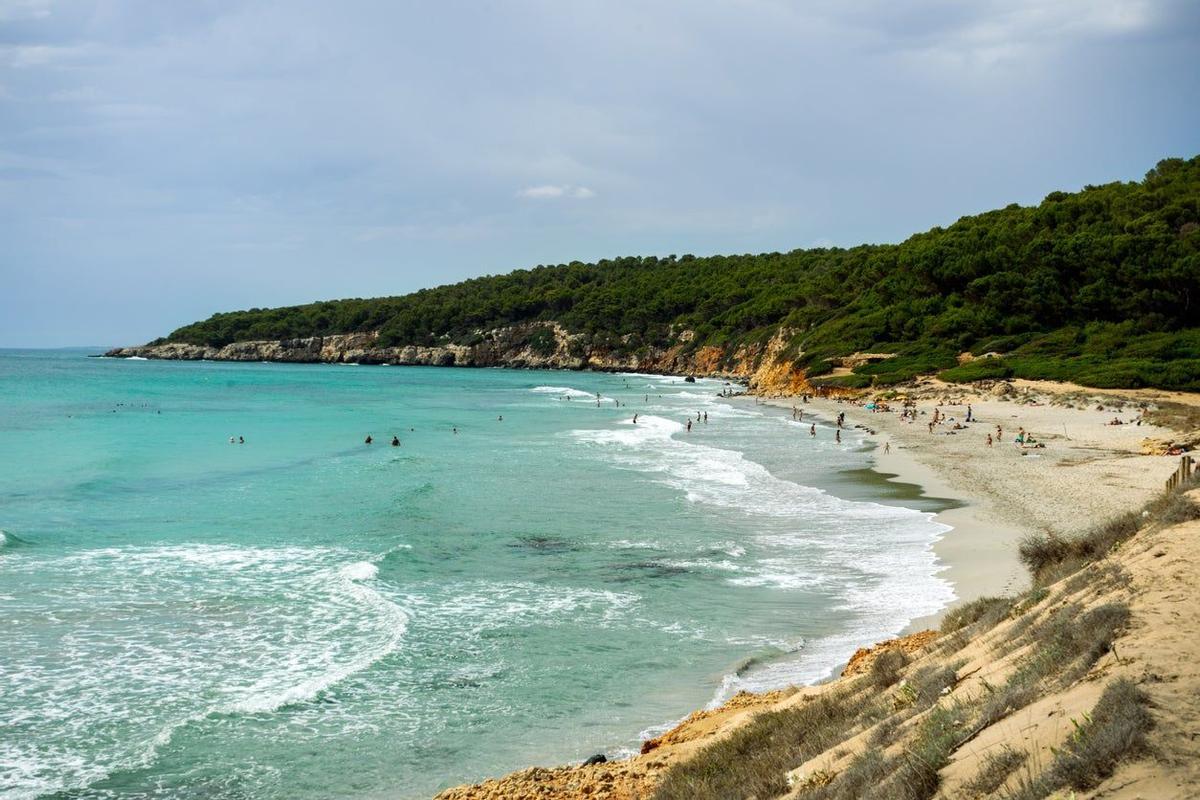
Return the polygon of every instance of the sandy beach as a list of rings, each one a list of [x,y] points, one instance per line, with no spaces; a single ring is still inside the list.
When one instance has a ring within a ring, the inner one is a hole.
[[[902,400],[881,400],[878,411],[866,408],[874,396],[834,399],[810,397],[806,405],[797,398],[767,398],[759,401],[788,409],[795,407],[828,422],[845,413],[845,427],[861,426],[873,432],[875,469],[895,481],[918,485],[926,496],[952,500],[960,505],[937,514],[937,520],[953,528],[934,547],[958,596],[955,606],[979,597],[1010,594],[1025,587],[1029,579],[1016,554],[1020,538],[1031,533],[1073,534],[1094,523],[1140,506],[1162,488],[1178,459],[1159,455],[1142,455],[1145,440],[1172,440],[1178,432],[1152,422],[1153,412],[1137,425],[1144,404],[1156,411],[1161,404],[1200,408],[1196,396],[1168,392],[1091,390],[1067,384],[1019,381],[1003,385],[1005,395],[931,381],[905,396],[916,403],[916,418],[901,419]],[[1022,428],[1045,447],[1021,448],[1014,440]],[[936,626],[941,614],[913,621],[911,631]],[[936,409],[940,420],[931,433],[928,426]],[[973,422],[965,422],[969,404]],[[1109,424],[1116,418],[1126,424]]]

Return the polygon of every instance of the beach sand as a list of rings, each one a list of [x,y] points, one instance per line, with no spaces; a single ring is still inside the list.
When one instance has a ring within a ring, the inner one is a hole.
[[[1020,381],[1006,384],[1009,394],[997,395],[929,380],[923,387],[905,392],[918,405],[916,422],[900,420],[901,401],[891,400],[891,412],[873,412],[863,407],[869,396],[857,400],[810,398],[807,405],[792,397],[759,400],[790,410],[794,405],[828,422],[845,412],[845,427],[862,426],[873,431],[875,469],[892,480],[919,486],[924,496],[951,500],[960,505],[939,513],[935,519],[953,528],[934,546],[958,598],[953,606],[981,597],[1014,593],[1024,588],[1029,580],[1018,559],[1017,545],[1025,534],[1052,532],[1067,535],[1140,506],[1159,490],[1177,465],[1177,458],[1141,454],[1144,439],[1171,438],[1176,432],[1148,422],[1134,424],[1143,404],[1176,403],[1200,407],[1200,398],[1175,392],[1091,390],[1068,384]],[[1022,449],[1013,441],[1022,427],[1046,447]],[[913,620],[910,631],[936,626],[942,614]],[[947,418],[930,433],[928,427],[936,408]],[[966,424],[967,404],[971,404],[973,423]],[[1115,417],[1131,424],[1109,425]],[[990,449],[985,442],[990,432],[994,441]]]

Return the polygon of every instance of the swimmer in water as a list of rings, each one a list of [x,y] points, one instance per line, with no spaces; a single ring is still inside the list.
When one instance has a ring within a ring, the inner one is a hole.
[[[400,446],[400,441],[397,436],[394,435],[392,440],[391,442],[391,446],[396,447]]]
[[[367,435],[364,441],[366,445],[368,445],[372,444],[373,440],[372,436],[371,435]]]
[[[238,435],[238,440],[239,444],[244,444],[245,442],[243,436]]]

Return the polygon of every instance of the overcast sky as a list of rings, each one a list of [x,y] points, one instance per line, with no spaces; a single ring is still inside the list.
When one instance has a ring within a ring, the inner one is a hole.
[[[0,0],[0,347],[139,343],[220,310],[390,294],[521,267],[632,254],[738,253],[897,240],[963,215],[1109,180],[1138,180],[1159,158],[1200,154],[1200,2],[1078,0],[745,2],[571,2],[226,2]]]

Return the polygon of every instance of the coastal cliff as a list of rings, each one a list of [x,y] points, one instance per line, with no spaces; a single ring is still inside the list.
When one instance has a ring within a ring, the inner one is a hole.
[[[810,389],[803,370],[780,356],[792,332],[783,330],[761,346],[744,345],[732,350],[709,346],[690,349],[691,331],[681,331],[676,345],[665,348],[647,347],[631,353],[586,344],[586,338],[555,324],[502,327],[480,335],[478,344],[381,346],[378,332],[343,334],[290,339],[234,342],[221,347],[175,342],[116,348],[105,353],[106,357],[172,360],[255,361],[294,363],[352,363],[374,365],[493,367],[639,372],[716,378],[747,383],[752,391],[766,395],[789,395]]]

